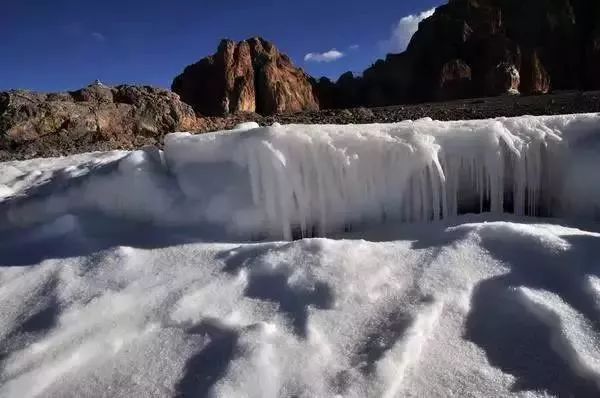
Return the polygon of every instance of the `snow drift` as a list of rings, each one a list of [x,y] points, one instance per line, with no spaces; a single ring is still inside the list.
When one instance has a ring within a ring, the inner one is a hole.
[[[536,221],[488,222],[481,216],[460,219],[459,226],[436,222],[359,232],[363,239],[308,239],[292,242],[270,242],[255,244],[186,242],[171,231],[159,228],[160,240],[153,239],[151,230],[136,231],[145,238],[134,243],[120,225],[111,225],[110,233],[101,235],[84,216],[76,216],[43,225],[27,235],[17,229],[0,241],[0,397],[67,397],[397,397],[500,396],[531,397],[566,396],[591,397],[600,395],[600,267],[600,234]]]
[[[262,128],[253,123],[246,123],[233,130],[193,136],[185,132],[166,136],[164,152],[154,150],[136,151],[116,163],[101,168],[74,186],[64,186],[60,194],[53,193],[50,199],[39,194],[10,208],[5,214],[12,224],[26,225],[76,211],[99,210],[109,214],[162,224],[210,226],[213,234],[219,231],[228,236],[284,238],[322,236],[358,225],[385,222],[416,222],[446,218],[469,212],[510,213],[535,216],[597,216],[600,199],[600,174],[593,171],[600,167],[600,114],[526,117],[461,122],[439,122],[425,119],[391,124],[357,125],[275,125]]]
[[[599,138],[600,114],[443,123],[427,120],[370,126],[241,126],[235,131],[193,136],[184,133],[168,136],[164,152],[155,150],[85,154],[63,158],[0,163],[0,397],[409,397],[499,397],[596,396],[600,395],[600,223],[594,222],[600,201]],[[236,238],[288,238],[326,233],[331,239],[305,239],[292,242],[231,243]],[[526,217],[522,215],[574,216],[573,220]]]

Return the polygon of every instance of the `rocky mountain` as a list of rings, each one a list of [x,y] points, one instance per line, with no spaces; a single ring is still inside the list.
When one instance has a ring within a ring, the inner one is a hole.
[[[353,106],[374,106],[495,95],[505,93],[544,94],[551,90],[572,89],[600,89],[600,0],[450,0],[448,4],[439,7],[431,17],[421,22],[406,51],[401,54],[390,54],[383,60],[379,60],[359,77],[345,74],[335,83],[321,79],[315,83],[316,91],[322,102],[332,107],[341,108],[348,106],[350,97]]]
[[[283,54],[271,43],[259,37],[255,37],[238,43],[230,40],[222,40],[215,54],[186,67],[183,73],[175,78],[172,84],[172,90],[180,95],[183,101],[191,105],[198,114],[205,115],[222,115],[237,112],[256,112],[260,114],[284,113],[315,110],[319,108],[313,92],[308,75],[294,65],[287,55]]]
[[[5,151],[15,152],[26,151],[25,157],[40,155],[49,156],[88,150],[126,148],[157,143],[157,139],[166,133],[181,130],[192,130],[198,128],[200,121],[190,106],[180,101],[178,95],[166,90],[145,86],[135,86],[125,85],[110,87],[100,84],[94,84],[77,91],[47,94],[43,93],[18,90],[0,92],[0,152]]]

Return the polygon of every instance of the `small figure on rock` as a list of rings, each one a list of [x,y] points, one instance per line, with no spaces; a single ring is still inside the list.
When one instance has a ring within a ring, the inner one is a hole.
[[[105,87],[107,86],[103,84],[99,79],[95,79],[95,80],[91,86],[104,87]]]

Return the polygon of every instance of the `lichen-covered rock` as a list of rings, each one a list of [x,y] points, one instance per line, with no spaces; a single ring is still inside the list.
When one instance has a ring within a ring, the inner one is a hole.
[[[221,115],[238,112],[256,112],[262,114],[287,113],[318,109],[318,103],[313,93],[313,86],[308,75],[294,65],[287,55],[283,54],[271,43],[259,37],[255,37],[238,43],[223,39],[214,55],[205,58],[185,68],[184,72],[175,78],[172,85],[172,90],[180,95],[183,101],[191,105],[200,115]]]

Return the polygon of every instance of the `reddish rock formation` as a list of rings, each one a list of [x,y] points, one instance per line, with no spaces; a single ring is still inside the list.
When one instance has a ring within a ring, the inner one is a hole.
[[[264,114],[295,112],[318,109],[318,103],[313,94],[313,88],[309,80],[311,78],[299,68],[295,67],[287,55],[280,53],[274,45],[261,38],[252,38],[238,43],[228,40],[223,40],[215,54],[185,68],[184,72],[175,78],[171,89],[176,92],[201,115],[220,115],[237,112],[256,112]]]

